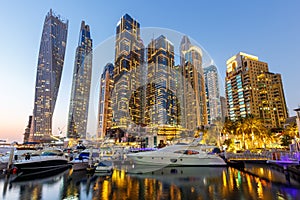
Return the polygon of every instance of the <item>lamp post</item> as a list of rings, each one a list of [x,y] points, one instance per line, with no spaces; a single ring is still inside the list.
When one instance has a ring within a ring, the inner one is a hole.
[[[297,115],[296,120],[298,128],[299,138],[300,136],[300,107],[293,110],[296,111]]]

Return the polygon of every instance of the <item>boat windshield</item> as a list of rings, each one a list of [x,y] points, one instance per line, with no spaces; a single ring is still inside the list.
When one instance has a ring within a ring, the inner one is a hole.
[[[102,167],[110,166],[110,164],[109,163],[105,163],[101,162],[97,165],[100,166],[104,166]]]
[[[64,155],[60,152],[55,152],[49,151],[45,151],[41,153],[41,156],[57,156],[58,155],[59,156]]]
[[[186,143],[177,143],[174,145],[189,145]]]
[[[194,150],[180,150],[173,152],[176,153],[181,154],[192,155],[199,154],[199,152]]]

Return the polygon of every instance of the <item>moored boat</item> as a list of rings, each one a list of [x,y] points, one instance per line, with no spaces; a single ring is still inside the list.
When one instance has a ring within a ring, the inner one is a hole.
[[[103,174],[108,174],[112,173],[113,169],[113,163],[110,161],[102,161],[96,166],[95,171],[95,173],[100,174],[105,173]]]
[[[127,154],[127,157],[132,160],[135,164],[144,165],[150,165],[173,166],[225,166],[226,164],[224,160],[218,155],[213,153],[209,153],[205,151],[205,146],[198,144],[201,139],[200,137],[189,144],[183,143],[179,143],[172,145],[164,147],[156,151],[142,152],[130,154]]]
[[[18,174],[32,174],[39,173],[47,171],[52,170],[63,168],[66,168],[70,166],[68,163],[68,159],[64,156],[58,153],[51,152],[45,151],[47,152],[43,152],[40,154],[35,154],[31,155],[28,153],[25,157],[25,159],[22,159],[14,160],[12,164],[12,168],[15,168]]]

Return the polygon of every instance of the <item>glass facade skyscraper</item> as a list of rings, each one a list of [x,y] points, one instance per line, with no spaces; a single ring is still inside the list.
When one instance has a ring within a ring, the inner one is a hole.
[[[220,96],[219,80],[218,71],[216,67],[217,66],[212,65],[205,68],[204,69],[205,84],[206,92],[207,111],[208,117],[208,123],[211,124],[216,120],[221,119],[222,115],[221,113]]]
[[[146,89],[146,102],[145,113],[146,123],[151,127],[158,127],[159,133],[161,129],[166,129],[168,127],[176,126],[178,123],[179,108],[178,107],[179,103],[176,95],[177,89],[176,79],[177,77],[177,71],[174,65],[174,45],[164,36],[162,35],[150,42],[147,48],[147,81],[148,83]]]
[[[105,67],[100,80],[100,87],[99,104],[98,119],[98,123],[97,138],[103,138],[107,135],[107,130],[111,128],[112,126],[112,102],[111,95],[113,88],[114,84],[113,79],[113,73],[114,67],[112,63],[108,63]]]
[[[36,81],[35,91],[34,106],[32,124],[31,128],[30,133],[29,141],[40,142],[47,141],[51,140],[52,132],[52,119],[60,84],[64,61],[67,37],[68,21],[62,19],[54,14],[52,10],[50,10],[45,19],[43,29],[40,46],[38,61]]]
[[[126,131],[130,124],[134,126],[143,124],[143,109],[142,111],[143,92],[137,92],[142,85],[143,78],[144,46],[140,36],[140,24],[126,13],[121,19],[117,25],[116,32],[115,50],[114,81],[114,88],[112,94],[112,101],[114,128],[121,128]]]
[[[208,123],[207,113],[206,98],[205,89],[204,74],[202,66],[202,51],[199,47],[192,45],[188,37],[184,36],[182,39],[180,47],[180,54],[182,70],[183,82],[184,107],[183,115],[185,116],[185,126],[188,131],[193,132],[202,126],[207,125]]]
[[[67,136],[70,138],[86,138],[87,123],[89,104],[89,100],[91,83],[92,67],[92,42],[89,25],[86,25],[84,21],[82,21],[80,30],[78,46],[76,50],[75,61],[74,66],[72,87],[70,105],[69,112],[68,125],[68,129]]]

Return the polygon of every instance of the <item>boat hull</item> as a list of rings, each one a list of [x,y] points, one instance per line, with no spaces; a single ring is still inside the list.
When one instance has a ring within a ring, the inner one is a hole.
[[[135,164],[144,165],[153,165],[172,166],[226,166],[226,164],[223,159],[218,157],[203,158],[193,157],[195,158],[173,157],[167,157],[163,156],[159,157],[136,156],[127,156],[131,159],[132,159]]]
[[[33,158],[30,160],[24,160],[19,162],[15,162],[13,165],[13,167],[17,168],[17,172],[19,173],[26,174],[33,174],[37,172],[42,172],[46,171],[51,170],[62,168],[66,168],[70,167],[70,164],[68,164],[68,160],[62,157],[56,157],[46,156],[44,157],[42,156],[38,158]]]
[[[89,164],[88,162],[83,162],[80,161],[76,162],[71,162],[73,170],[76,171],[82,170],[86,170],[88,168]]]

